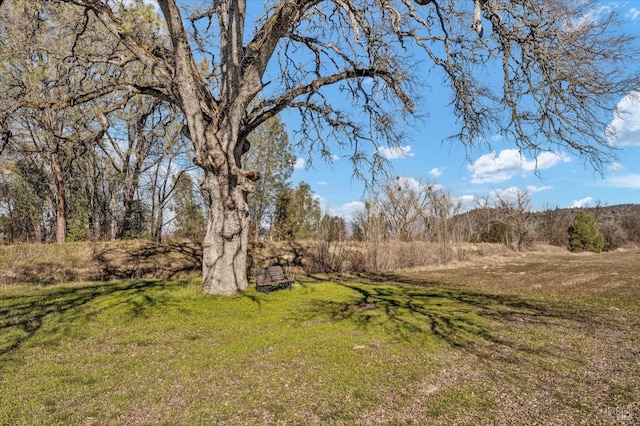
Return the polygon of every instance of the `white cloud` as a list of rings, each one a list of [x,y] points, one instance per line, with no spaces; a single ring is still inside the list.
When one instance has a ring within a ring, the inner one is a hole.
[[[509,200],[513,200],[517,199],[518,195],[524,192],[518,187],[513,186],[508,188],[502,189],[497,189],[493,190],[490,194],[494,199]]]
[[[607,179],[607,183],[611,186],[621,188],[640,189],[640,174],[635,174],[631,173],[633,174],[629,174],[614,176]]]
[[[297,158],[294,164],[294,169],[299,170],[299,169],[303,169],[305,167],[306,161],[302,158]]]
[[[438,168],[434,168],[429,171],[429,174],[437,178],[438,177],[442,175],[442,170]]]
[[[525,166],[525,170],[531,171],[551,168],[561,161],[566,163],[571,162],[571,158],[564,154],[555,152],[543,152],[535,159],[526,163]]]
[[[579,200],[574,200],[573,204],[572,204],[571,208],[581,208],[590,206],[593,200],[593,198],[591,197],[587,197]]]
[[[553,188],[552,186],[542,186],[538,187],[536,186],[530,185],[526,187],[526,191],[530,193],[535,193],[549,190]]]
[[[617,171],[623,168],[623,167],[620,163],[616,162],[613,162],[609,164],[609,166],[610,170],[615,171]]]
[[[458,201],[461,205],[461,213],[467,212],[474,209],[478,207],[477,198],[475,195],[461,195],[463,196],[456,197],[456,201]]]
[[[364,202],[358,201],[353,201],[342,205],[337,207],[331,206],[328,199],[315,193],[312,193],[312,197],[317,200],[320,206],[321,210],[327,214],[334,216],[340,216],[346,219],[346,220],[350,220],[354,212],[361,210],[365,208]]]
[[[378,147],[377,152],[383,157],[390,160],[409,157],[413,157],[415,153],[411,153],[411,146],[407,145],[402,147]]]
[[[536,159],[529,160],[516,149],[505,149],[496,156],[495,152],[483,155],[467,167],[473,174],[471,182],[475,184],[488,183],[498,183],[506,181],[519,174],[536,170],[541,170],[550,168],[560,162],[570,162],[570,158],[563,154],[552,152],[542,152]]]
[[[601,5],[600,7],[596,8],[589,9],[583,16],[573,21],[568,25],[567,29],[571,31],[572,30],[579,30],[583,25],[595,23],[608,16],[617,5],[612,4],[610,5]]]
[[[343,217],[346,219],[351,219],[352,215],[357,211],[363,210],[365,208],[365,204],[360,201],[353,201],[336,208],[330,209],[330,214]]]
[[[607,127],[607,132],[609,136],[609,143],[613,146],[621,147],[628,146],[640,146],[640,92],[633,92],[622,99],[618,104],[616,110],[616,114],[614,118]]]
[[[326,198],[321,196],[314,192],[311,192],[311,197],[318,202],[320,207],[322,211],[327,211],[331,210],[328,207],[328,202]]]
[[[640,10],[636,9],[635,7],[631,7],[628,12],[627,11],[626,17],[632,19],[630,20],[634,20],[640,17]]]
[[[316,183],[318,184],[316,185],[324,186],[328,185],[328,182],[326,181],[320,181]]]
[[[362,210],[366,207],[365,206],[364,202],[358,201],[353,201],[342,205],[337,207],[330,206],[327,199],[316,194],[313,194],[313,197],[318,200],[322,211],[332,216],[339,216],[345,218],[346,220],[350,220],[355,212]]]
[[[492,142],[499,142],[503,140],[504,138],[504,136],[503,135],[498,133],[499,134],[495,134],[489,137]]]
[[[400,187],[404,188],[418,192],[422,189],[423,186],[420,181],[414,178],[409,177],[397,176],[396,181]]]

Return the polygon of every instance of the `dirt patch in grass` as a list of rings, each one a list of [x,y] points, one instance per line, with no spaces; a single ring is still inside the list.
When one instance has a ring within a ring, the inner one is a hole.
[[[491,325],[471,333],[470,344],[461,345],[464,352],[477,355],[476,361],[485,371],[480,381],[492,397],[496,424],[612,424],[618,419],[640,421],[640,336],[640,250],[598,254],[531,253],[519,259],[483,259],[461,268],[454,266],[445,270],[386,275],[383,279],[434,290],[442,285],[462,291],[477,293],[466,303],[475,306],[478,317],[489,320]],[[451,341],[452,346],[458,346],[456,341]]]

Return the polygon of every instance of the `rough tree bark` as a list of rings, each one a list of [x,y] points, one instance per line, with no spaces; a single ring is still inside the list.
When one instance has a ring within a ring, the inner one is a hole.
[[[269,60],[279,40],[298,18],[304,10],[318,1],[283,1],[276,12],[269,18],[251,43],[245,48],[243,44],[244,25],[246,14],[246,1],[240,0],[219,5],[218,13],[221,37],[221,79],[220,99],[214,100],[202,81],[194,63],[182,17],[174,0],[158,0],[166,20],[173,45],[173,55],[175,63],[175,84],[182,109],[187,119],[189,137],[193,143],[196,154],[195,162],[204,170],[203,188],[210,198],[210,206],[208,224],[203,242],[203,279],[205,292],[212,294],[231,295],[248,288],[247,271],[247,246],[250,216],[246,196],[255,189],[254,183],[259,177],[258,172],[243,170],[241,158],[246,150],[246,134],[242,134],[244,119],[249,105],[263,87],[261,80]]]
[[[225,35],[221,39],[222,68],[221,97],[219,101],[214,100],[201,80],[193,61],[193,57],[181,15],[175,1],[160,0],[159,3],[167,22],[173,45],[175,65],[175,84],[180,102],[187,119],[189,137],[193,143],[196,154],[195,162],[204,170],[203,188],[210,198],[210,208],[207,228],[203,243],[203,279],[205,292],[212,294],[232,295],[247,288],[247,248],[249,217],[247,196],[254,188],[253,181],[259,177],[254,173],[243,171],[241,161],[245,139],[240,132],[243,117],[249,104],[262,88],[261,75],[255,67],[243,68],[241,63],[244,56],[242,41],[246,5],[245,1],[232,2],[225,12],[230,16],[220,18],[221,33]]]

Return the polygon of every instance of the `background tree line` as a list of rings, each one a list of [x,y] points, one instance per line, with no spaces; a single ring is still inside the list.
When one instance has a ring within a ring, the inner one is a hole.
[[[117,239],[146,238],[161,241],[171,238],[201,240],[204,234],[208,201],[199,187],[199,176],[190,158],[186,140],[175,126],[165,121],[173,114],[156,104],[146,104],[142,97],[136,107],[109,115],[109,126],[102,135],[68,152],[63,174],[59,179],[55,174],[62,168],[55,165],[56,154],[64,149],[61,143],[48,149],[40,145],[39,134],[28,129],[32,122],[25,116],[18,122],[7,122],[12,134],[0,157],[0,231],[6,243],[32,242],[41,243],[73,241],[101,241]],[[292,189],[289,179],[293,169],[294,156],[288,144],[284,125],[277,117],[267,122],[249,139],[253,147],[251,159],[263,176],[255,193],[249,197],[253,238],[312,238],[320,217],[320,208],[307,183]]]
[[[0,15],[0,29],[6,36],[0,44],[0,107],[2,111],[0,149],[0,232],[6,243],[31,242],[41,243],[92,240],[97,241],[134,238],[148,238],[158,241],[173,238],[203,239],[210,200],[201,189],[202,173],[194,164],[191,144],[180,123],[185,122],[179,110],[156,97],[119,91],[76,105],[65,105],[56,101],[97,89],[95,84],[107,86],[106,77],[121,82],[123,74],[146,79],[143,65],[129,58],[126,48],[109,37],[106,29],[89,16],[81,13],[63,13],[66,9],[47,7],[38,2],[15,0]],[[314,238],[315,229],[322,220],[318,203],[307,184],[292,189],[289,179],[293,170],[294,156],[283,124],[277,116],[259,126],[248,138],[251,149],[244,158],[245,167],[261,174],[255,192],[249,195],[252,238]],[[160,55],[168,46],[166,30],[154,9],[140,1],[116,4],[116,14],[128,31],[147,42]],[[211,72],[209,63],[204,59],[196,66],[204,79]]]
[[[0,107],[3,113],[0,125],[0,229],[6,242],[56,242],[126,238],[149,238],[160,241],[170,237],[203,240],[210,201],[200,188],[203,176],[194,166],[191,142],[185,136],[182,113],[159,97],[129,90],[113,91],[72,105],[55,101],[71,96],[78,97],[119,81],[124,74],[143,80],[148,72],[139,61],[131,59],[129,52],[88,14],[62,12],[68,9],[45,7],[40,3],[16,0],[3,9],[0,28],[6,36],[0,44]],[[323,210],[306,182],[292,188],[290,181],[294,158],[284,125],[276,116],[260,125],[247,139],[251,147],[244,159],[244,169],[257,171],[261,177],[249,199],[252,239],[317,239],[331,241],[353,239],[376,243],[382,241],[423,241],[439,243],[445,252],[451,242],[478,241],[498,242],[519,251],[538,241],[566,247],[569,216],[557,208],[534,214],[527,193],[477,199],[474,210],[463,214],[461,202],[437,183],[398,178],[383,183],[369,194],[363,210],[356,213],[350,223]],[[125,29],[151,47],[159,58],[168,47],[167,32],[155,10],[141,1],[116,4],[115,11]],[[600,216],[601,205],[593,211],[604,238],[604,249],[611,249],[627,242],[639,242],[637,212],[627,212],[613,221]],[[204,80],[211,74],[211,64],[204,60],[195,66]]]
[[[51,132],[49,141],[37,118],[27,115],[5,123],[12,134],[0,157],[0,229],[5,243],[31,242],[98,241],[127,238],[147,238],[159,241],[169,238],[201,241],[205,231],[208,199],[199,188],[199,177],[189,156],[188,142],[172,122],[174,112],[141,96],[127,108],[108,114],[108,126],[97,135],[69,148],[67,140]],[[364,241],[375,249],[380,243],[420,241],[438,243],[445,258],[451,243],[472,242],[500,243],[514,250],[525,250],[535,242],[567,247],[569,243],[567,232],[576,213],[575,209],[546,208],[541,212],[532,211],[529,193],[518,191],[504,195],[494,194],[476,198],[473,207],[463,209],[462,201],[436,182],[397,177],[383,182],[369,192],[362,209],[348,219],[325,212],[309,185],[303,182],[294,187],[290,179],[295,159],[284,124],[277,116],[265,123],[249,139],[253,150],[247,160],[262,176],[255,193],[249,196],[252,240],[275,240]],[[604,239],[603,250],[611,250],[627,243],[640,243],[640,205],[604,207],[599,203],[586,211],[593,216]]]

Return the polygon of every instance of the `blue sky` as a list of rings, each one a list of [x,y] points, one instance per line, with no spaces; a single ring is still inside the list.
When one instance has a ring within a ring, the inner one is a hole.
[[[633,203],[640,203],[640,101],[633,101],[631,95],[619,100],[618,108],[624,112],[623,116],[610,115],[610,125],[618,134],[609,142],[618,149],[616,160],[605,168],[603,176],[596,172],[590,164],[583,159],[563,152],[543,154],[535,158],[520,155],[508,141],[496,136],[488,141],[492,149],[467,151],[459,144],[444,141],[457,131],[456,121],[448,105],[450,93],[439,87],[436,80],[431,85],[424,88],[426,101],[425,119],[415,122],[414,128],[406,129],[408,136],[402,149],[380,148],[380,153],[389,159],[392,168],[391,175],[437,182],[459,199],[467,209],[473,208],[475,198],[494,194],[507,195],[516,191],[529,191],[533,210],[543,210],[548,207],[579,207]],[[309,184],[328,213],[349,217],[354,210],[362,208],[365,196],[363,183],[352,179],[352,170],[348,162],[337,155],[330,165],[319,159],[314,159],[312,166],[307,163],[307,152],[300,152],[292,178],[294,186],[303,180]],[[591,18],[615,10],[622,22],[624,32],[640,37],[640,0],[609,1],[600,0],[601,10],[590,12]],[[248,5],[248,24],[264,10],[264,0],[249,0]],[[296,116],[284,112],[281,117],[291,135],[296,131]],[[630,63],[629,67],[640,67],[638,63]],[[156,6],[155,0],[144,0]],[[640,100],[640,86],[637,95]]]
[[[619,108],[626,112],[621,118],[611,114],[610,125],[617,130],[617,136],[610,141],[618,149],[616,161],[606,167],[604,177],[594,171],[593,167],[583,159],[564,153],[545,153],[535,158],[521,156],[508,141],[496,136],[489,141],[492,149],[466,151],[461,145],[442,141],[456,132],[455,118],[447,104],[450,94],[440,89],[435,83],[427,89],[428,116],[415,124],[415,129],[408,129],[409,136],[403,148],[394,150],[382,147],[379,152],[391,161],[392,176],[435,181],[449,190],[469,208],[473,206],[473,198],[497,193],[506,194],[519,190],[530,192],[533,210],[542,210],[548,207],[576,207],[593,206],[598,202],[604,205],[640,203],[640,102],[633,101],[630,96],[619,100]],[[306,153],[301,152],[292,179],[294,184],[303,181],[309,183],[325,209],[331,213],[349,217],[352,211],[361,207],[365,195],[363,184],[353,180],[350,165],[339,157],[330,165],[319,159],[314,161],[310,169],[306,163]],[[624,22],[624,31],[640,37],[640,1],[610,2],[602,1],[604,9],[614,8]],[[295,128],[295,122],[285,114],[282,118],[291,134]],[[639,64],[628,64],[635,67]]]

